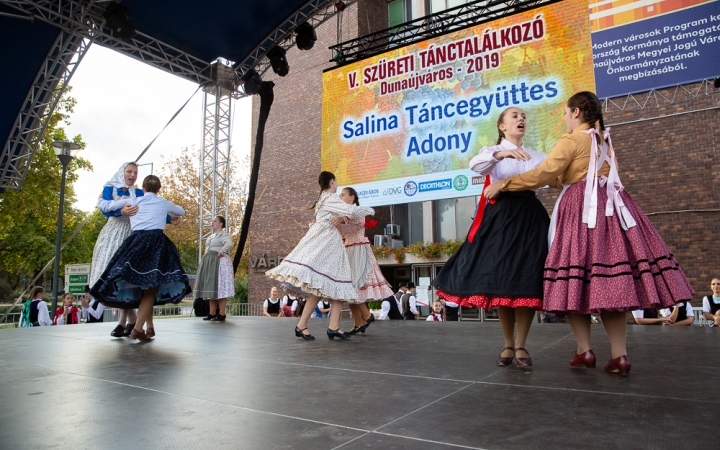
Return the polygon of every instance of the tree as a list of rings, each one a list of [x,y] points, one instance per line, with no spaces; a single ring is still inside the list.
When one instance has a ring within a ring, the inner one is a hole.
[[[185,148],[180,155],[164,160],[159,175],[163,186],[160,194],[168,200],[184,208],[186,213],[179,225],[166,227],[166,233],[178,248],[183,265],[189,273],[195,273],[197,269],[199,228],[199,160],[200,156],[198,150]],[[226,219],[233,241],[237,242],[239,235],[239,227],[241,223],[246,200],[246,183],[243,178],[247,170],[247,161],[240,161],[235,158],[230,161],[231,183],[232,188],[230,194],[229,213]],[[246,274],[247,263],[243,268]],[[239,269],[238,275],[244,275]],[[231,255],[236,250],[232,248]]]
[[[0,286],[10,290],[25,288],[24,283],[31,281],[54,255],[61,176],[61,166],[54,153],[51,144],[55,140],[70,140],[84,147],[81,135],[68,139],[63,128],[59,125],[61,121],[68,122],[76,102],[69,94],[70,87],[50,118],[42,139],[32,161],[21,190],[6,190],[0,197]],[[92,165],[81,157],[77,157],[68,165],[67,172],[63,221],[63,242],[71,235],[77,225],[85,219],[86,214],[72,207],[75,200],[74,183],[77,179],[79,170],[92,170]],[[63,252],[61,258],[61,269],[67,264],[91,261],[92,249],[88,242],[93,242],[99,232],[93,221]],[[9,292],[2,292],[6,297]]]

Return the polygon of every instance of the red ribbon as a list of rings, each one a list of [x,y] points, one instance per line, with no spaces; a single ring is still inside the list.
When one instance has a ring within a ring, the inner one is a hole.
[[[364,224],[364,228],[374,228],[377,224],[378,222],[374,220],[367,217],[366,216]]]
[[[482,193],[473,223],[470,229],[468,236],[468,241],[472,243],[476,233],[480,227],[486,204],[488,201],[486,200],[485,191],[490,184],[490,174],[486,175]],[[492,199],[488,202],[495,205],[496,199]]]

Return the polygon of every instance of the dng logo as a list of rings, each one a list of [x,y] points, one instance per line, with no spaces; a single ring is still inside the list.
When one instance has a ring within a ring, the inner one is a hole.
[[[382,196],[389,196],[398,195],[402,193],[402,187],[396,187],[392,188],[388,188],[384,190],[383,189]]]

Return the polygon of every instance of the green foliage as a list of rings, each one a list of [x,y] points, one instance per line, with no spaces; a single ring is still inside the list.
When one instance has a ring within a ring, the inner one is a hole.
[[[375,301],[371,301],[367,303],[367,307],[371,310],[376,310],[381,309],[383,300],[379,300]]]
[[[248,280],[247,276],[239,276],[234,279],[235,296],[227,300],[230,303],[247,303],[248,299]]]
[[[54,255],[62,167],[54,153],[50,143],[56,140],[68,140],[85,146],[80,135],[69,138],[59,124],[62,120],[67,123],[76,103],[75,99],[66,95],[60,102],[55,112],[50,119],[42,140],[34,156],[21,190],[6,190],[0,197],[0,295],[7,298],[11,291],[22,290],[39,272]],[[78,224],[85,220],[86,214],[72,206],[75,201],[74,185],[80,170],[92,170],[92,165],[81,157],[76,157],[67,167],[62,234],[64,242],[68,239]],[[67,264],[90,262],[95,239],[104,223],[104,217],[93,215],[81,232],[63,251],[60,263],[62,268]]]
[[[377,247],[373,246],[373,252],[377,258],[387,258],[391,256],[399,263],[403,263],[405,259],[405,255],[409,253],[421,258],[430,259],[435,259],[444,255],[449,257],[456,252],[462,244],[462,241],[454,240],[450,240],[442,243],[417,243],[409,245],[405,247],[395,248],[394,249],[384,246]]]

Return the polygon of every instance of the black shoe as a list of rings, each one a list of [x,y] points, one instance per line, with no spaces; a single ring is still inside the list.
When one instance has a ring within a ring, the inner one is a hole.
[[[124,337],[125,327],[122,327],[124,326],[118,324],[113,330],[111,333],[111,336],[114,337]]]
[[[216,315],[211,319],[209,320],[214,321],[225,321],[226,317],[226,315],[218,315],[220,314]]]
[[[366,323],[366,325],[368,325],[376,320],[374,314],[371,313],[371,316],[365,321]]]
[[[315,340],[315,337],[310,334],[305,334],[302,332],[308,329],[306,328],[302,329],[302,330],[297,327],[296,325],[295,330],[295,334],[297,337],[301,337],[305,340]]]
[[[205,321],[209,321],[214,320],[214,318],[217,316],[210,314],[206,317],[202,319]]]
[[[340,333],[337,329],[335,330],[327,329],[327,335],[329,339],[334,340],[335,336],[341,339],[347,339],[351,337],[352,336],[348,333],[344,332]]]
[[[129,337],[131,333],[135,326],[135,324],[133,323],[131,324],[127,324],[123,336],[128,337]]]
[[[359,332],[360,332],[362,327],[353,326],[353,328],[349,331],[345,334],[354,335]]]

